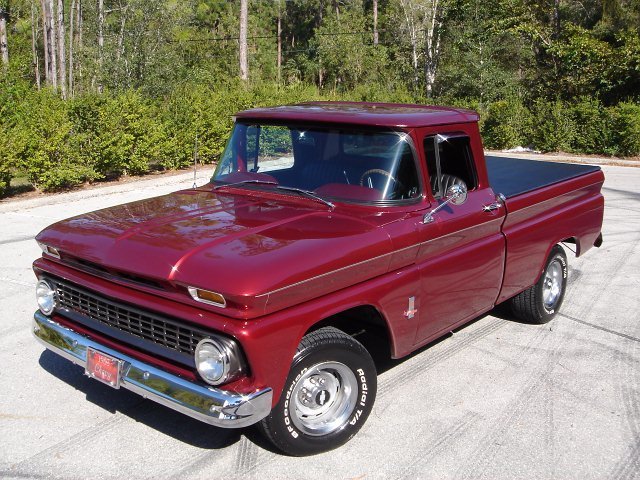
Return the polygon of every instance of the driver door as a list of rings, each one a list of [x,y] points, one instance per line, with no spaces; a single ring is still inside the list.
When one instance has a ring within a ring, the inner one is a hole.
[[[439,192],[438,183],[435,178],[440,171],[443,189],[452,182],[465,182],[468,191],[466,201],[460,205],[449,204],[433,215],[433,222],[419,224],[418,231],[420,244],[417,260],[420,272],[420,287],[421,301],[420,324],[416,333],[415,344],[424,344],[493,307],[499,292],[503,274],[505,251],[505,241],[501,228],[505,214],[504,205],[498,200],[486,181],[479,181],[469,134],[464,132],[455,132],[444,135],[431,135],[424,137],[423,146],[432,192],[437,204],[443,203],[446,192]]]

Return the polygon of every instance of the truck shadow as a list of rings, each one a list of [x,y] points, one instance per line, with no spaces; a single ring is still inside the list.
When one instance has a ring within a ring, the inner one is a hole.
[[[116,390],[84,375],[82,368],[46,349],[40,356],[39,363],[43,369],[75,389],[85,394],[87,400],[113,414],[120,413],[136,421],[156,430],[177,440],[196,447],[211,450],[225,448],[238,442],[241,437],[242,430],[220,428],[203,423],[144,398],[125,389]]]
[[[273,453],[277,453],[269,442],[263,438],[255,426],[242,429],[225,429],[211,426],[148,400],[125,389],[115,390],[97,381],[85,376],[82,368],[45,349],[38,362],[43,369],[78,391],[84,393],[88,401],[113,414],[119,413],[175,439],[179,441],[202,449],[215,450],[229,447],[239,442],[243,436],[258,447]],[[386,333],[373,328],[355,336],[366,347],[372,356],[379,375],[426,351],[449,338],[454,334],[465,329],[489,316],[511,321],[518,321],[511,313],[508,307],[501,305],[448,334],[422,347],[409,355],[400,359],[392,359]]]
[[[355,337],[367,348],[375,363],[378,375],[379,375],[427,351],[433,347],[448,339],[454,334],[464,330],[488,317],[493,317],[511,322],[529,324],[520,320],[514,316],[508,304],[504,303],[495,307],[488,312],[455,329],[439,338],[427,344],[408,355],[399,359],[395,359],[391,358],[390,346],[387,340],[386,333],[382,327],[375,327]]]

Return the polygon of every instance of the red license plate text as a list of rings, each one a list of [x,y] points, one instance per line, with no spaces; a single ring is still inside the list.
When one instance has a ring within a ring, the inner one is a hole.
[[[110,356],[92,349],[88,347],[87,352],[86,374],[89,376],[109,385],[114,388],[119,388],[120,384],[120,377],[122,361]]]

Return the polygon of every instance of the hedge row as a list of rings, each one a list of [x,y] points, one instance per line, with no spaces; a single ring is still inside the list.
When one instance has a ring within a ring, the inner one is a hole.
[[[303,87],[285,90],[267,86],[251,89],[231,86],[220,90],[199,86],[184,86],[175,90],[172,95],[159,101],[150,101],[133,90],[113,95],[88,95],[64,101],[52,92],[27,90],[3,97],[0,88],[0,196],[16,171],[26,172],[32,185],[44,191],[55,191],[102,179],[114,179],[124,175],[140,175],[153,170],[176,169],[193,164],[195,139],[197,135],[199,162],[212,163],[222,151],[232,123],[232,115],[237,111],[259,105],[271,105],[294,102],[319,96],[315,89]]]
[[[544,152],[561,151],[574,153],[597,154],[620,156],[640,156],[640,104],[632,103],[621,103],[612,107],[605,107],[596,99],[585,98],[574,103],[552,102],[540,100],[528,108],[517,99],[498,101],[488,106],[482,125],[484,143],[488,148],[501,149],[519,146],[528,146]]]
[[[192,164],[196,134],[200,162],[212,163],[222,151],[235,112],[246,108],[326,98],[313,87],[300,86],[283,89],[268,85],[249,88],[236,84],[218,88],[197,85],[185,85],[176,89],[170,96],[159,100],[149,100],[134,91],[102,96],[86,95],[65,102],[48,90],[38,91],[17,85],[12,88],[0,88],[0,197],[4,192],[15,172],[26,172],[32,185],[44,191],[70,188],[85,182],[143,174],[152,170],[181,168]],[[560,151],[630,156],[640,155],[640,105],[628,103],[606,108],[596,100],[585,99],[573,104],[539,101],[529,108],[517,99],[507,99],[481,109],[483,134],[486,147],[500,149],[522,145],[545,151]],[[407,93],[358,89],[343,97],[354,100],[417,101]]]

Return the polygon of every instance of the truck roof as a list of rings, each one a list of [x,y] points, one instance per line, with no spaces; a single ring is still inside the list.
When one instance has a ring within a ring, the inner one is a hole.
[[[236,115],[236,119],[262,121],[267,120],[281,122],[299,122],[352,124],[385,127],[418,127],[459,123],[477,122],[479,118],[477,113],[468,109],[437,106],[405,104],[353,102],[309,102],[299,104],[260,108],[256,108],[240,112]]]

